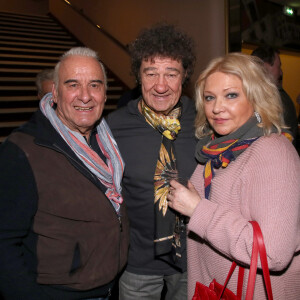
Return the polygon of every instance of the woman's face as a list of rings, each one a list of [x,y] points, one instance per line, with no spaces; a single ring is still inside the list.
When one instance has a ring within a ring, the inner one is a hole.
[[[206,117],[210,125],[218,135],[227,135],[233,133],[248,121],[254,112],[253,106],[247,99],[242,87],[242,82],[237,76],[220,72],[216,72],[207,77],[204,88],[204,109]]]

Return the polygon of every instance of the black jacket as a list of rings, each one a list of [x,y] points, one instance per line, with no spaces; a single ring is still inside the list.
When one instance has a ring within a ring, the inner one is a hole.
[[[0,291],[5,299],[83,299],[104,296],[112,286],[117,275],[126,263],[128,243],[128,222],[125,208],[122,204],[120,220],[104,193],[105,189],[100,182],[79,160],[39,110],[30,122],[12,134],[0,147]],[[92,136],[92,148],[100,153]]]
[[[154,236],[155,226],[154,203],[154,175],[162,139],[162,135],[147,123],[143,115],[139,112],[138,107],[139,99],[130,101],[127,105],[110,114],[107,119],[109,125],[117,142],[126,166],[123,179],[123,193],[124,199],[128,208],[128,214],[130,221],[130,244],[127,270],[132,273],[147,275],[170,275],[180,271],[154,255]],[[190,178],[197,164],[195,158],[195,154],[196,139],[194,133],[194,129],[195,109],[194,102],[186,97],[181,97],[182,111],[180,121],[181,129],[174,143],[174,147],[176,159],[176,163],[180,176],[184,178]],[[183,271],[186,271],[186,251],[183,254]],[[185,239],[181,247],[185,248]]]

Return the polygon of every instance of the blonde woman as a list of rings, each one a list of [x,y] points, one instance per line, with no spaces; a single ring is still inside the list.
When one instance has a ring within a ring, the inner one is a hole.
[[[265,72],[260,59],[239,53],[233,53],[211,61],[196,83],[196,104],[197,108],[196,127],[196,136],[201,139],[196,148],[196,157],[199,163],[187,188],[175,181],[171,181],[172,187],[168,196],[169,206],[190,218],[188,229],[188,299],[192,298],[197,280],[208,286],[214,277],[219,283],[223,283],[233,260],[244,266],[249,267],[252,248],[252,227],[249,221],[254,220],[259,223],[264,237],[271,277],[274,299],[297,299],[300,294],[300,199],[300,164],[299,157],[291,142],[282,117],[282,109],[277,87]],[[267,299],[262,276],[258,274],[256,281],[254,299]],[[236,293],[237,270],[228,284],[228,288]],[[243,298],[245,297],[248,274],[247,269],[244,281]]]

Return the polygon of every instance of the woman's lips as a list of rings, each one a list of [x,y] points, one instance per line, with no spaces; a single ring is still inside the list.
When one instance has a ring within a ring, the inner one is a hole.
[[[228,119],[218,118],[213,120],[215,121],[214,122],[217,124],[224,124],[227,120]]]

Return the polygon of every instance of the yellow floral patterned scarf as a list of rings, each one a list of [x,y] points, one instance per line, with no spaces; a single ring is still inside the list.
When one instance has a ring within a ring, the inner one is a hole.
[[[155,254],[158,256],[162,256],[167,254],[172,257],[171,259],[173,264],[176,263],[181,256],[180,251],[181,253],[180,233],[175,230],[176,220],[179,218],[173,210],[168,209],[167,195],[169,191],[169,180],[178,178],[178,172],[176,166],[176,156],[174,150],[173,142],[176,138],[181,128],[179,119],[181,115],[181,107],[180,103],[166,116],[162,115],[158,115],[145,104],[143,100],[141,102],[141,110],[146,120],[151,126],[162,134],[162,141],[158,156],[154,177],[154,196],[155,214],[156,222],[154,242],[155,242]],[[170,258],[166,260],[170,262]]]

